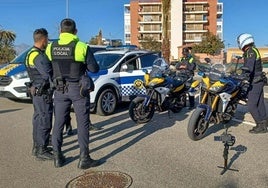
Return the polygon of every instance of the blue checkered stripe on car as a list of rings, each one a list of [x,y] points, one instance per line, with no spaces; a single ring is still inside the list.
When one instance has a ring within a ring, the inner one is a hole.
[[[146,90],[145,88],[139,89],[138,89],[133,86],[133,84],[129,85],[120,86],[119,88],[122,96],[130,96],[137,95],[146,94]]]

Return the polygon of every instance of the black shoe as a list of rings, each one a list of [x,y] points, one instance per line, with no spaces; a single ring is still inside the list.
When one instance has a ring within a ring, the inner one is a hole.
[[[97,131],[102,129],[91,124],[89,126],[89,131]]]
[[[250,131],[249,129],[249,133],[256,134],[263,133],[267,133],[268,132],[266,123],[266,119],[265,121],[260,121],[262,122],[257,123],[256,127],[253,127]]]
[[[87,169],[92,167],[96,167],[102,164],[103,163],[99,160],[95,160],[91,159],[91,158],[89,155],[87,156],[80,157],[78,165],[78,168],[83,169]]]
[[[43,146],[38,146],[37,148],[36,157],[37,159],[44,160],[53,160],[54,158],[53,154],[49,151],[47,147]]]
[[[249,133],[256,134],[263,133],[267,133],[267,128],[265,129],[266,128],[257,127],[253,127],[250,131],[249,129]]]
[[[53,152],[54,154],[54,166],[57,168],[62,167],[64,164],[66,160],[63,154],[61,153],[63,152],[59,152],[55,151]]]

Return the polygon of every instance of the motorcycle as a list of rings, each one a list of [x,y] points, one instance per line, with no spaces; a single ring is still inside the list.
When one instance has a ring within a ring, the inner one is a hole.
[[[187,95],[190,84],[187,84],[190,77],[187,71],[182,71],[178,72],[170,70],[168,64],[163,58],[159,58],[154,61],[152,69],[150,73],[147,72],[144,77],[144,81],[143,85],[146,89],[146,95],[140,95],[132,100],[129,106],[129,115],[132,120],[136,123],[146,123],[150,121],[154,115],[155,111],[161,112],[166,111],[171,111],[174,113],[179,113],[184,106],[185,108]]]
[[[199,103],[196,108],[191,115],[188,124],[187,131],[189,138],[195,141],[202,139],[206,134],[207,128],[211,125],[222,123],[227,123],[231,120],[235,113],[238,105],[240,101],[247,101],[247,92],[249,88],[249,71],[247,67],[242,67],[238,69],[244,73],[237,74],[238,68],[237,70],[238,60],[234,72],[228,73],[225,65],[221,64],[214,64],[209,67],[204,67],[200,66],[198,74],[201,76],[201,81],[196,80],[196,81],[192,83],[191,88],[188,90],[191,92],[196,92],[199,86],[200,91],[199,96]],[[210,63],[210,59],[206,58],[207,63]]]

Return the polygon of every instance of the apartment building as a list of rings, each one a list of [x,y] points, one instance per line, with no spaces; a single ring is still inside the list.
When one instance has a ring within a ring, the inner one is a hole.
[[[168,27],[168,35],[170,39],[171,55],[170,59],[178,59],[180,56],[180,47],[189,45],[201,42],[202,37],[205,33],[210,32],[218,36],[222,39],[223,37],[223,21],[222,17],[223,13],[223,3],[220,3],[216,0],[171,0],[171,6],[169,14]],[[162,42],[162,0],[130,0],[130,4],[125,4],[124,7],[124,40],[125,44],[133,44],[139,46],[141,41],[146,38],[151,37],[160,42]]]

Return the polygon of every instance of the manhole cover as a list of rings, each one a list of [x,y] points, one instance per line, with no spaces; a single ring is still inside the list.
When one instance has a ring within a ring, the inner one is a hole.
[[[89,172],[86,172],[86,173],[71,180],[66,186],[66,188],[129,188],[132,183],[132,177],[127,174],[121,172],[115,171],[93,171]]]

